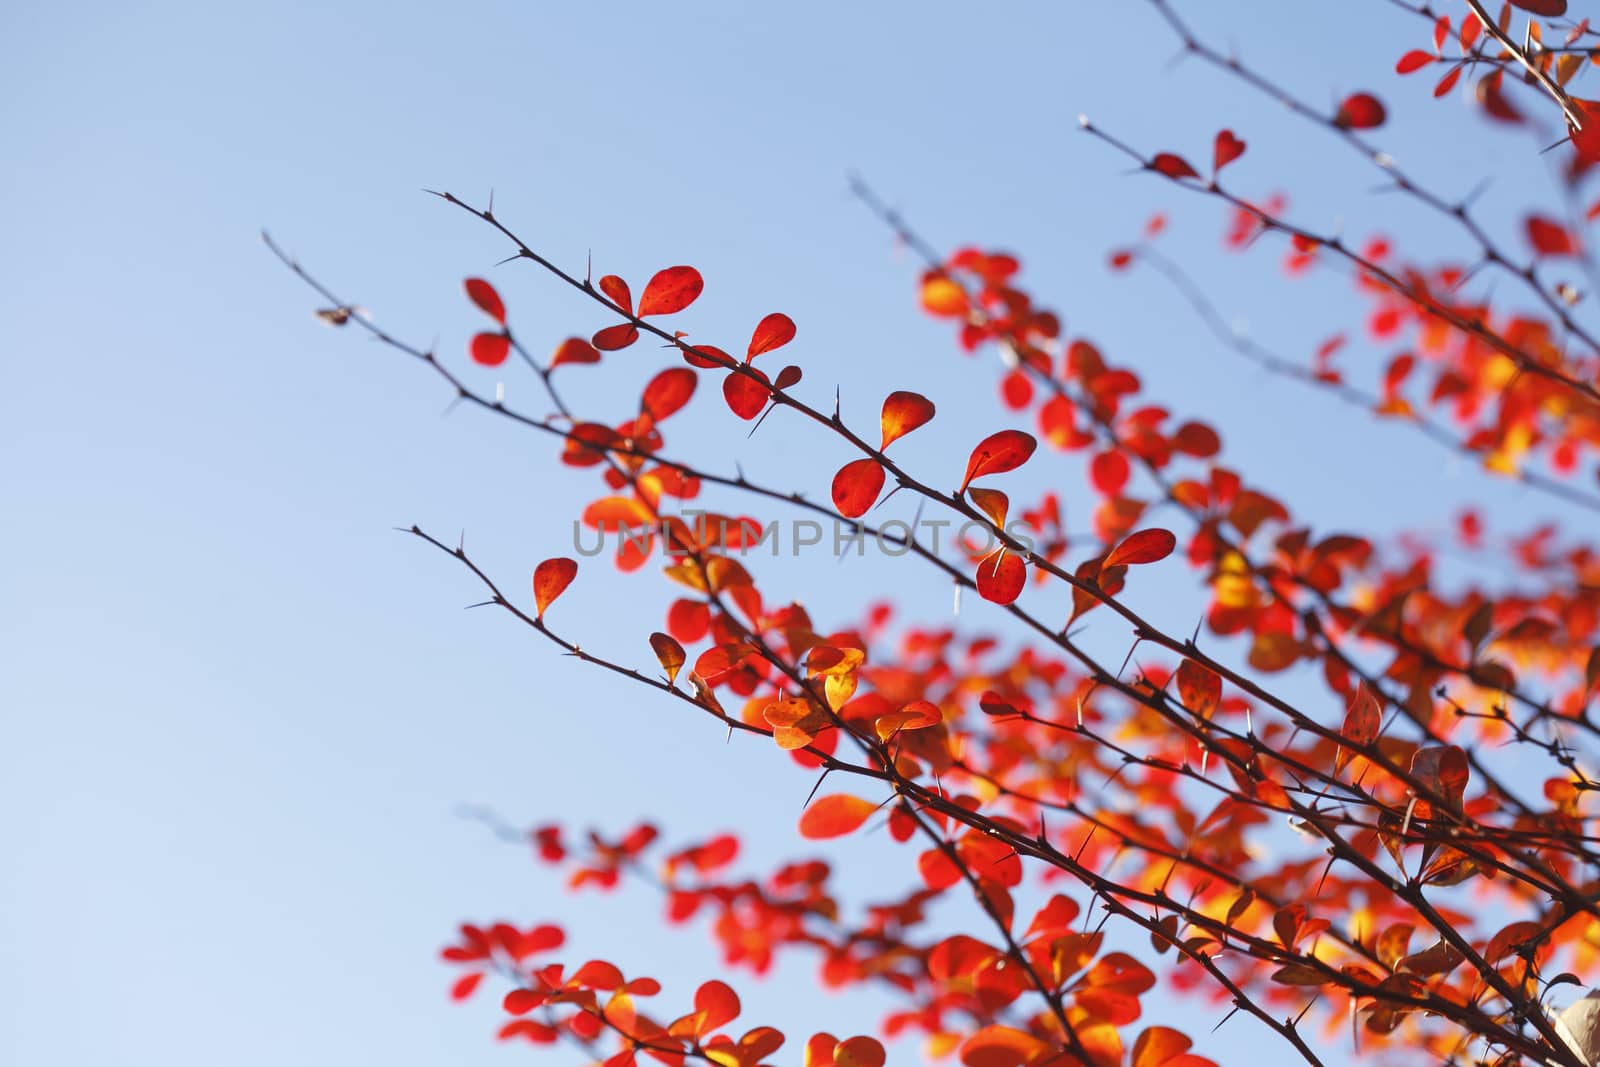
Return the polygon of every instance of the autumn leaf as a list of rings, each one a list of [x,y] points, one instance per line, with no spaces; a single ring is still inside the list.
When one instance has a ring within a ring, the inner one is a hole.
[[[971,482],[979,477],[1012,471],[1023,465],[1037,448],[1037,440],[1031,435],[1021,430],[1003,430],[989,436],[979,443],[971,454],[959,492],[964,493]]]
[[[1200,178],[1198,172],[1185,160],[1176,154],[1163,152],[1153,157],[1147,167],[1171,179]]]
[[[510,350],[510,338],[502,333],[493,333],[483,332],[475,335],[471,340],[468,352],[474,361],[485,366],[497,366],[505,362]]]
[[[1224,129],[1216,135],[1214,146],[1214,160],[1213,164],[1214,172],[1218,172],[1230,163],[1243,155],[1246,149],[1246,142],[1236,137],[1231,130]]]
[[[595,346],[582,338],[572,337],[563,341],[557,348],[550,361],[549,368],[570,364],[589,364],[599,362],[601,357]]]
[[[886,479],[884,468],[876,459],[864,458],[845,464],[836,474],[832,483],[832,498],[836,508],[845,517],[858,518],[871,509],[883,487]]]
[[[1339,106],[1334,121],[1337,126],[1346,129],[1368,129],[1380,127],[1386,121],[1387,115],[1386,109],[1380,100],[1371,93],[1357,92],[1346,97]]]
[[[977,568],[976,584],[979,594],[986,600],[1003,605],[1009,605],[1017,599],[1026,583],[1026,563],[1020,556],[1008,550],[1000,550],[982,560]]]
[[[757,356],[788,344],[796,335],[796,325],[790,317],[781,313],[772,313],[764,316],[755,329],[747,349],[746,362],[752,360]]]
[[[690,266],[676,266],[661,270],[652,277],[641,295],[637,315],[641,317],[670,314],[683,310],[695,301],[704,289],[704,281],[699,271]]]
[[[673,684],[681,668],[686,661],[686,654],[682,645],[670,635],[659,632],[655,632],[650,635],[649,641],[661,665],[666,672],[668,685]]]
[[[897,391],[885,398],[881,416],[882,438],[879,451],[886,449],[889,444],[931,421],[935,413],[935,408],[931,401],[915,392]]]
[[[762,372],[752,367],[742,371],[730,371],[724,380],[723,387],[724,398],[728,406],[739,418],[749,421],[759,416],[770,398],[770,391],[764,383],[769,381]]]
[[[877,806],[866,800],[845,794],[835,794],[818,798],[804,812],[799,823],[799,830],[802,836],[808,839],[826,839],[847,835],[860,827],[877,810]]]
[[[1152,563],[1160,560],[1171,554],[1176,546],[1176,538],[1170,531],[1159,528],[1149,528],[1129,535],[1107,555],[1102,565],[1102,569],[1121,566]]]
[[[468,278],[463,285],[469,298],[478,308],[504,326],[506,322],[506,311],[503,301],[494,287],[482,278]]]
[[[577,564],[575,560],[563,556],[542,561],[535,569],[532,582],[536,605],[536,614],[540,619],[550,604],[561,595],[577,574]]]
[[[1344,741],[1350,748],[1341,747],[1335,759],[1336,773],[1344,768],[1356,754],[1355,750],[1365,749],[1377,739],[1382,723],[1381,707],[1377,699],[1363,682],[1358,687],[1349,704],[1341,732]]]

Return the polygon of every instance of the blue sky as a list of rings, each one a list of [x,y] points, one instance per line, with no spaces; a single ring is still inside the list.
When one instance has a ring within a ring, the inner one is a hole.
[[[465,275],[493,277],[528,336],[553,341],[604,323],[521,264],[494,269],[505,243],[422,188],[484,199],[551,258],[641,280],[662,264],[693,262],[708,279],[696,335],[734,348],[765,311],[789,312],[812,398],[844,384],[845,416],[867,426],[890,388],[920,387],[949,412],[948,431],[904,442],[908,461],[955,475],[972,441],[1007,422],[991,403],[961,417],[962,401],[993,391],[994,367],[957,357],[943,327],[915,312],[912,264],[846,193],[845,172],[861,171],[942,246],[973,240],[1022,253],[1034,289],[1174,405],[1224,426],[1229,456],[1321,527],[1442,528],[1459,502],[1475,498],[1530,519],[1553,511],[1349,411],[1244,369],[1153,276],[1107,277],[1103,256],[1159,207],[1174,212],[1170,251],[1193,259],[1221,304],[1289,353],[1306,354],[1357,309],[1339,278],[1284,284],[1271,257],[1224,258],[1216,209],[1137,174],[1074,128],[1079,111],[1143,146],[1207,159],[1212,132],[1231,125],[1251,146],[1232,173],[1248,193],[1288,187],[1302,219],[1360,234],[1390,224],[1422,248],[1442,230],[1372,191],[1374,172],[1319,135],[1199,65],[1170,66],[1174,43],[1144,5],[548,5],[467,3],[8,5],[0,15],[0,126],[10,150],[0,178],[0,324],[4,550],[0,874],[0,1061],[33,1067],[76,1064],[505,1063],[528,1054],[495,1046],[491,1005],[449,1006],[435,952],[461,918],[565,921],[572,949],[667,979],[680,1001],[717,966],[703,937],[655,931],[649,895],[572,899],[525,858],[453,814],[461,803],[489,803],[513,819],[620,828],[649,815],[679,839],[742,829],[756,869],[787,853],[809,780],[767,752],[553,655],[504,617],[460,611],[478,592],[450,562],[390,529],[415,522],[466,544],[514,589],[541,557],[563,553],[592,481],[555,468],[551,446],[447,405],[439,383],[372,344],[313,322],[314,299],[257,242],[264,226],[325,280],[402,335],[457,357],[479,320],[459,293]],[[1385,4],[1187,3],[1180,10],[1315,101],[1370,87],[1397,105],[1384,141],[1445,192],[1463,194],[1507,152],[1520,159],[1486,201],[1504,208],[1544,181],[1528,135],[1460,136],[1473,120],[1390,73],[1394,56],[1426,32]],[[912,570],[805,560],[773,574],[774,595],[806,596],[819,620],[846,624],[867,595],[895,595],[912,616],[947,618],[950,594]],[[666,588],[589,565],[557,610],[567,632],[645,664]],[[843,452],[776,418],[751,442],[710,395],[687,445],[821,495]],[[746,990],[747,1018],[788,1028],[871,1026],[876,1006],[816,993],[804,962]],[[579,406],[620,415],[657,357],[642,349],[570,375]],[[854,840],[832,851],[854,886],[887,897],[912,877],[909,857]],[[1062,487],[1075,529],[1088,519],[1078,460],[1053,457],[1015,484]],[[1162,620],[1187,631],[1199,601],[1157,586],[1143,594]],[[507,378],[508,397],[538,403],[528,382]]]

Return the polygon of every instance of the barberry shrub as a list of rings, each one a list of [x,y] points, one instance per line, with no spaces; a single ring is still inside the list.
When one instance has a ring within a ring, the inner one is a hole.
[[[1314,302],[1316,285],[1353,285],[1366,317],[1303,355],[1273,350],[1228,329],[1197,276],[1163,248],[1161,214],[1098,263],[1175,288],[1242,359],[1402,428],[1419,448],[1455,451],[1478,479],[1512,479],[1572,521],[1497,530],[1479,508],[1458,514],[1447,547],[1396,530],[1314,529],[1252,475],[1207,416],[1150,401],[1135,357],[1102,350],[1028,290],[1017,255],[981,247],[935,250],[861,181],[854,194],[921,264],[907,291],[998,384],[999,410],[935,408],[907,361],[904,387],[872,402],[880,421],[844,417],[848,384],[807,378],[798,324],[781,310],[757,309],[737,335],[704,340],[689,331],[709,281],[687,264],[633,279],[553,262],[489,207],[439,195],[505,244],[504,281],[465,280],[482,326],[458,352],[423,348],[392,334],[268,243],[323,298],[326,323],[366,332],[438,377],[458,402],[546,441],[550,461],[594,487],[578,520],[610,554],[581,561],[556,550],[515,579],[494,574],[454,541],[411,527],[533,638],[637,685],[662,705],[754,738],[748,759],[798,764],[817,779],[795,833],[808,841],[872,832],[907,888],[867,902],[841,902],[827,862],[798,858],[761,877],[734,874],[741,840],[729,834],[664,842],[654,825],[590,829],[546,821],[514,835],[582,891],[642,880],[659,890],[666,923],[708,922],[735,981],[790,953],[813,956],[828,987],[872,987],[895,1004],[874,1035],[748,1024],[725,978],[664,991],[643,960],[588,960],[548,918],[464,925],[444,950],[457,1000],[492,991],[505,1010],[500,1039],[546,1046],[565,1039],[610,1067],[637,1062],[880,1067],[887,1040],[971,1067],[1198,1067],[1227,1060],[1217,1035],[1178,1030],[1157,991],[1173,989],[1220,1019],[1248,1015],[1282,1044],[1279,1062],[1325,1063],[1359,1052],[1402,1062],[1592,1065],[1600,1059],[1594,1000],[1582,996],[1600,959],[1600,839],[1588,833],[1599,670],[1600,343],[1583,287],[1599,283],[1586,232],[1600,213],[1590,173],[1600,154],[1600,105],[1575,94],[1600,56],[1600,35],[1558,0],[1393,2],[1415,17],[1415,40],[1399,43],[1393,83],[1324,102],[1221,49],[1166,0],[1151,0],[1187,58],[1292,110],[1305,137],[1360,157],[1403,207],[1451,229],[1469,253],[1445,259],[1379,234],[1317,227],[1250,168],[1250,130],[1080,127],[1114,165],[1181,192],[1239,255],[1283,257],[1286,292]],[[1483,123],[1549,130],[1556,192],[1507,220],[1421,182],[1384,147],[1391,107],[1440,108],[1459,85]],[[958,591],[955,618],[910,620],[883,602],[831,619],[763,594],[787,516],[831,524],[879,547],[869,566],[906,569]],[[611,613],[633,656],[594,653],[561,609],[585,594],[583,568],[604,564],[676,591],[663,619]],[[749,478],[727,454],[763,426],[810,450],[821,441],[849,456],[837,469],[798,464],[789,482]],[[516,291],[537,281],[583,294],[597,322],[569,336],[516,320]],[[1165,573],[1199,583],[1208,602],[1200,625],[1130,605],[1129,592]],[[961,469],[922,469],[898,442],[929,429],[971,445]],[[611,410],[575,411],[562,384],[575,375],[607,376]],[[957,894],[971,901],[972,926],[954,935],[927,920],[933,902]],[[890,496],[962,530],[940,544],[916,522],[883,519]],[[1008,473],[1045,464],[1063,490],[1021,497]],[[1443,550],[1486,561],[1491,578],[1441,579]],[[722,420],[689,455],[669,443],[699,411]],[[541,397],[517,408],[492,384],[517,374]],[[1376,374],[1340,365],[1355,345],[1384,354]],[[1121,634],[1120,655],[1084,636]],[[1065,497],[1088,530],[1068,532]]]

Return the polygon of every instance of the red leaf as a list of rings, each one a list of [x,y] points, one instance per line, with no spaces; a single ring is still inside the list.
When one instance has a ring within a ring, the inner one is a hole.
[[[1207,667],[1186,658],[1180,665],[1176,673],[1176,682],[1180,698],[1185,707],[1202,718],[1209,718],[1220,704],[1222,683],[1220,677]]]
[[[877,806],[866,800],[849,795],[837,794],[819,798],[806,809],[799,822],[799,830],[802,836],[808,839],[827,839],[849,834],[861,826],[876,811]]]
[[[1554,256],[1569,256],[1577,253],[1577,242],[1565,227],[1553,220],[1543,216],[1534,215],[1525,220],[1526,232],[1530,243],[1539,254]]]
[[[484,976],[482,972],[473,972],[462,976],[452,987],[450,993],[451,1000],[463,1001],[469,998],[478,987]]]
[[[1377,699],[1364,684],[1358,684],[1357,690],[1349,705],[1341,732],[1345,741],[1355,748],[1364,748],[1377,739],[1382,724],[1382,709]],[[1343,769],[1356,753],[1341,748],[1335,760],[1336,772]]]
[[[743,420],[752,420],[760,414],[770,397],[770,391],[764,384],[767,380],[766,375],[750,367],[746,372],[730,371],[723,382],[723,393],[729,408]]]
[[[1129,535],[1107,555],[1102,564],[1103,570],[1116,566],[1146,564],[1158,561],[1170,555],[1176,546],[1176,538],[1170,531],[1159,528],[1149,528]]]
[[[796,335],[796,325],[790,317],[782,313],[770,313],[757,324],[747,350],[747,362],[757,356],[788,344]]]
[[[1581,120],[1581,127],[1575,128],[1569,124],[1569,135],[1576,151],[1581,158],[1590,162],[1600,161],[1600,102],[1574,98],[1572,102]]]
[[[639,330],[631,323],[622,323],[602,329],[593,335],[592,342],[595,347],[602,351],[620,350],[633,344],[639,338]]]
[[[557,348],[550,362],[550,368],[566,364],[597,363],[601,358],[598,350],[588,341],[581,338],[571,337],[562,342]]]
[[[1033,436],[1023,431],[1015,430],[1004,430],[989,436],[979,443],[971,454],[959,492],[964,492],[969,484],[976,478],[992,474],[1008,472],[1022,466],[1035,451],[1038,443]]]
[[[1246,142],[1236,137],[1231,130],[1224,129],[1217,134],[1214,143],[1214,171],[1218,172],[1230,163],[1243,155],[1247,147]]]
[[[607,275],[600,278],[599,288],[611,301],[625,313],[631,314],[633,309],[630,287],[623,279],[615,275]]]
[[[935,416],[935,408],[932,402],[915,392],[897,391],[888,396],[883,405],[881,417],[882,437],[880,451],[887,448],[889,444],[929,422]]]
[[[1130,476],[1130,463],[1122,452],[1113,450],[1097,454],[1091,461],[1090,470],[1090,479],[1093,486],[1104,496],[1116,497],[1126,485]]]
[[[698,374],[686,367],[675,367],[660,372],[648,383],[641,396],[641,412],[658,424],[684,407],[692,397],[698,385]]]
[[[1386,121],[1386,109],[1380,100],[1372,94],[1365,92],[1357,92],[1347,97],[1340,105],[1334,121],[1337,126],[1348,129],[1367,129],[1379,127]]]
[[[1430,53],[1420,50],[1411,50],[1401,57],[1396,66],[1396,72],[1402,75],[1412,73],[1436,61],[1437,57]]]
[[[488,281],[478,278],[468,278],[464,284],[469,299],[480,309],[504,326],[506,321],[506,312],[504,304],[494,287]]]
[[[790,389],[801,381],[803,373],[800,367],[792,365],[787,365],[779,373],[774,381],[775,388],[781,390]]]
[[[1564,15],[1567,10],[1567,0],[1509,0],[1512,5],[1540,16],[1552,18]]]
[[[573,580],[577,572],[577,564],[575,560],[563,556],[542,561],[536,568],[533,577],[533,589],[537,608],[536,615],[541,618],[548,606],[557,599]]]
[[[497,366],[506,361],[510,350],[510,340],[504,333],[478,333],[471,339],[469,350],[470,356],[475,362],[487,366]]]
[[[1017,599],[1026,583],[1026,564],[1020,556],[1008,550],[1002,550],[982,560],[977,568],[976,583],[978,592],[985,600],[1004,605],[1011,604]]]
[[[853,1036],[839,1043],[833,1051],[834,1067],[883,1067],[886,1061],[886,1052],[882,1044],[871,1036]]]
[[[692,266],[674,266],[659,271],[650,280],[640,298],[638,313],[640,317],[669,314],[683,310],[695,301],[704,289],[704,282],[700,273]]]
[[[858,518],[872,507],[883,487],[886,477],[884,469],[876,459],[865,458],[845,464],[836,474],[832,483],[832,498],[838,511],[847,518]]]
[[[1194,178],[1198,179],[1199,175],[1190,164],[1178,155],[1170,153],[1159,153],[1148,164],[1149,168],[1173,179]]]

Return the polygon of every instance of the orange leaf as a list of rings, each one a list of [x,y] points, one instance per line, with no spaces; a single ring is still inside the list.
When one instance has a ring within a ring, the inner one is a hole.
[[[558,598],[574,578],[577,572],[577,564],[574,559],[563,557],[556,557],[542,562],[536,567],[532,582],[536,605],[536,615],[541,618],[548,606]]]
[[[931,401],[914,392],[896,391],[888,396],[883,405],[881,418],[882,434],[881,451],[894,441],[927,423],[934,417],[935,408]]]
[[[1176,673],[1176,681],[1180,698],[1187,709],[1203,718],[1209,718],[1221,702],[1221,678],[1209,669],[1187,658],[1180,665]]]
[[[1144,1030],[1135,1042],[1131,1067],[1161,1067],[1188,1050],[1193,1044],[1191,1039],[1177,1030],[1161,1026],[1153,1026]]]
[[[649,641],[667,675],[668,685],[673,684],[682,666],[686,661],[686,653],[682,645],[670,635],[659,632],[655,632],[650,635]]]
[[[1108,554],[1102,564],[1102,570],[1116,566],[1153,563],[1167,557],[1176,548],[1176,538],[1170,531],[1160,528],[1149,528],[1129,535]]]
[[[970,487],[968,493],[973,502],[997,528],[1004,528],[1009,506],[1009,498],[1004,492],[976,487]]]
[[[1021,430],[1003,430],[989,436],[979,443],[970,455],[964,478],[959,491],[964,493],[968,485],[976,478],[992,474],[1008,472],[1022,466],[1034,452],[1038,441],[1031,435]]]
[[[957,283],[941,273],[930,272],[924,277],[921,288],[921,301],[924,309],[934,315],[944,317],[965,316],[968,308],[968,300],[965,290]]]
[[[471,358],[476,362],[485,366],[498,366],[507,360],[510,349],[510,338],[503,333],[492,333],[485,332],[476,334],[471,340],[469,350]]]
[[[747,350],[747,362],[764,353],[774,350],[787,344],[796,336],[796,325],[790,317],[782,313],[770,313],[757,324]]]
[[[836,794],[819,798],[806,809],[799,822],[799,830],[802,836],[808,839],[827,839],[849,834],[861,826],[876,810],[877,806],[866,800],[845,794]]]
[[[690,266],[674,266],[659,271],[650,280],[641,296],[638,311],[639,317],[669,314],[683,310],[695,301],[704,289],[704,281],[699,271]]]
[[[884,469],[876,459],[865,458],[848,463],[837,472],[832,483],[832,499],[838,511],[847,518],[858,518],[872,507],[884,485],[886,477]]]
[[[467,295],[476,306],[504,326],[506,322],[506,312],[504,304],[494,287],[488,282],[480,278],[468,278],[464,284]]]
[[[1038,1038],[1023,1031],[999,1025],[991,1025],[982,1028],[965,1041],[960,1050],[960,1058],[965,1067],[1022,1067],[1049,1051],[1049,1046]]]

